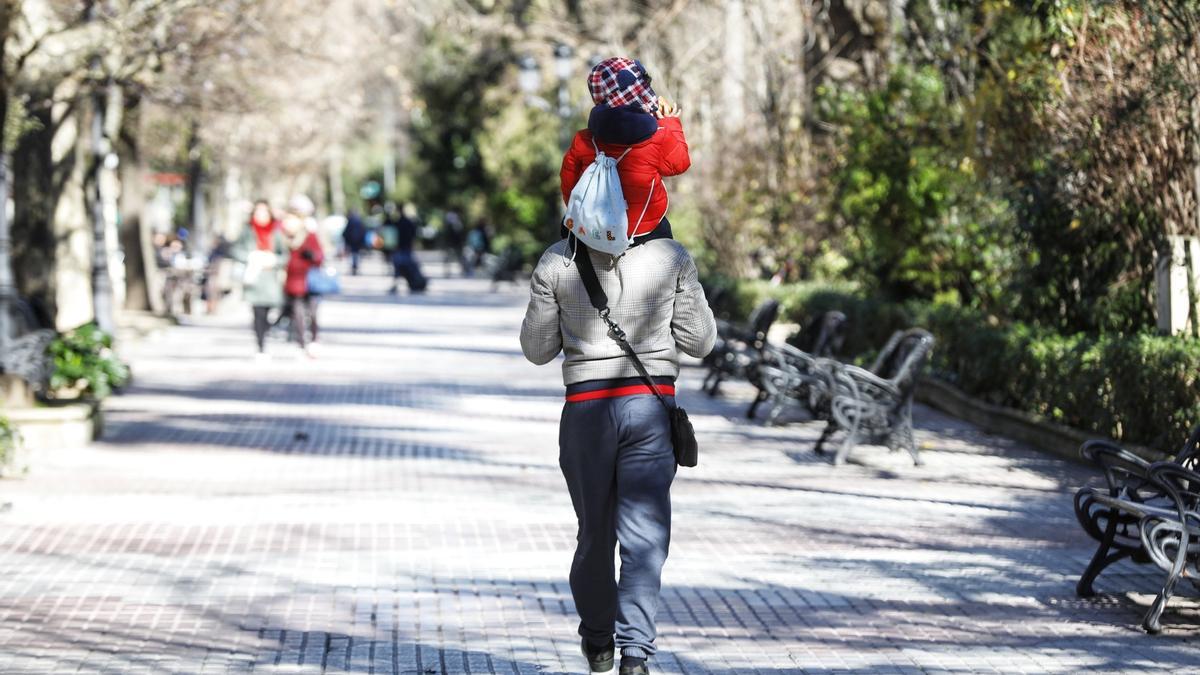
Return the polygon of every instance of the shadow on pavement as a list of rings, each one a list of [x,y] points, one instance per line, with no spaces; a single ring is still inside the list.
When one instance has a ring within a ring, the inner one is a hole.
[[[528,300],[526,296],[504,291],[490,292],[482,294],[459,291],[445,292],[431,287],[431,291],[421,294],[410,294],[403,292],[393,295],[344,294],[328,298],[324,302],[338,302],[352,304],[391,305],[429,307],[452,307],[467,308],[520,306]]]
[[[459,407],[448,404],[465,396],[496,397],[506,399],[552,399],[561,402],[563,395],[562,387],[523,387],[506,384],[475,384],[459,381],[413,381],[397,382],[375,381],[336,383],[302,383],[282,381],[214,380],[200,386],[137,382],[126,389],[125,393],[217,401],[241,401],[259,404],[276,402],[279,407],[275,414],[286,415],[289,406],[326,405],[375,406],[454,410]]]

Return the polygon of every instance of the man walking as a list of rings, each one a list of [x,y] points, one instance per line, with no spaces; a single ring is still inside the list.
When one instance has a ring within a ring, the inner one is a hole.
[[[579,131],[563,163],[563,196],[569,198],[583,171],[601,151],[614,158],[623,155],[620,177],[632,216],[622,238],[633,243],[615,255],[588,247],[611,248],[616,236],[597,242],[568,221],[576,233],[550,246],[542,256],[531,279],[531,297],[519,337],[525,357],[535,364],[546,364],[562,351],[566,402],[560,423],[560,463],[578,520],[577,546],[570,573],[570,585],[579,617],[583,651],[592,673],[609,672],[618,649],[621,653],[620,675],[646,675],[646,660],[654,654],[661,572],[668,553],[671,518],[670,489],[676,470],[669,415],[654,390],[673,406],[680,351],[699,358],[711,351],[716,337],[715,322],[698,279],[695,263],[684,247],[671,239],[666,207],[661,178],[686,171],[689,161],[676,107],[654,96],[641,63],[628,59],[610,59],[598,65],[591,79],[604,81],[591,89],[597,103],[588,130]],[[580,274],[593,273],[608,302],[607,318],[619,325],[649,377],[642,379],[634,362],[612,338],[593,304]],[[619,543],[621,564],[619,581],[614,568],[614,551]],[[614,105],[635,89],[634,105]],[[606,74],[619,69],[626,75],[608,78]],[[640,131],[629,131],[628,120]]]

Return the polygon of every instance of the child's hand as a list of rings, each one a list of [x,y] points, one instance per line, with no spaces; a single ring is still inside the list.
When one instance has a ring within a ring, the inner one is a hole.
[[[679,117],[681,113],[681,108],[664,97],[660,96],[658,99],[658,108],[656,116],[660,119],[670,117]]]

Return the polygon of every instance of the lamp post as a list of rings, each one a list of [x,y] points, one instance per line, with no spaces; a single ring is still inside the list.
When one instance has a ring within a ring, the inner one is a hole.
[[[111,336],[114,332],[112,286],[108,263],[107,238],[102,185],[103,165],[112,148],[111,142],[105,133],[105,119],[108,101],[104,90],[109,79],[104,76],[103,60],[100,52],[90,56],[88,67],[93,80],[90,98],[92,107],[91,132],[92,159],[90,168],[91,192],[91,215],[93,231],[93,246],[91,275],[94,319],[98,328]],[[97,3],[89,3],[84,19],[89,23],[97,22]]]
[[[541,75],[539,66],[535,58],[529,54],[524,54],[518,61],[518,83],[520,88],[525,95],[526,103],[536,105],[537,95],[541,85]]]
[[[91,141],[93,154],[91,169],[91,214],[93,230],[93,250],[91,274],[94,318],[98,328],[111,336],[114,332],[113,291],[109,270],[107,244],[107,229],[104,209],[103,172],[106,162],[111,163],[111,142],[104,133],[105,115],[107,100],[101,85],[96,83],[92,95]],[[93,59],[93,70],[99,71],[99,56]]]
[[[560,120],[560,145],[564,152],[571,142],[572,135],[569,124],[573,111],[569,96],[568,81],[573,72],[573,61],[574,51],[570,46],[559,43],[554,50],[554,67],[558,82],[557,106],[554,106],[539,94],[542,85],[541,68],[536,58],[529,54],[525,54],[518,59],[518,84],[525,96],[526,104],[544,111],[557,113]],[[562,215],[563,205],[556,192],[549,207],[549,212]],[[553,224],[554,232],[558,231],[559,223],[557,218]]]
[[[554,69],[558,81],[557,106],[553,105],[539,95],[542,85],[541,68],[536,58],[529,54],[525,54],[518,59],[518,84],[525,97],[526,104],[545,111],[554,111],[560,119],[560,142],[564,151],[571,141],[570,121],[574,111],[570,99],[568,83],[574,71],[574,50],[568,45],[559,43],[554,49]]]

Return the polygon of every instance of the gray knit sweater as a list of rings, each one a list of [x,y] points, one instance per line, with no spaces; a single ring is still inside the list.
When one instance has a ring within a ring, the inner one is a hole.
[[[627,334],[628,340],[652,376],[678,376],[680,351],[698,358],[712,350],[716,336],[715,322],[698,279],[695,263],[682,245],[670,239],[656,239],[630,249],[618,259],[582,246],[576,255],[591,255],[598,278],[608,297],[612,318]],[[566,354],[563,366],[564,385],[591,380],[636,377],[638,372],[616,342],[610,338],[595,308],[591,305],[578,270],[571,258],[573,249],[565,239],[550,246],[542,256],[531,279],[531,297],[519,337],[525,357],[538,366],[550,362],[561,350]]]

